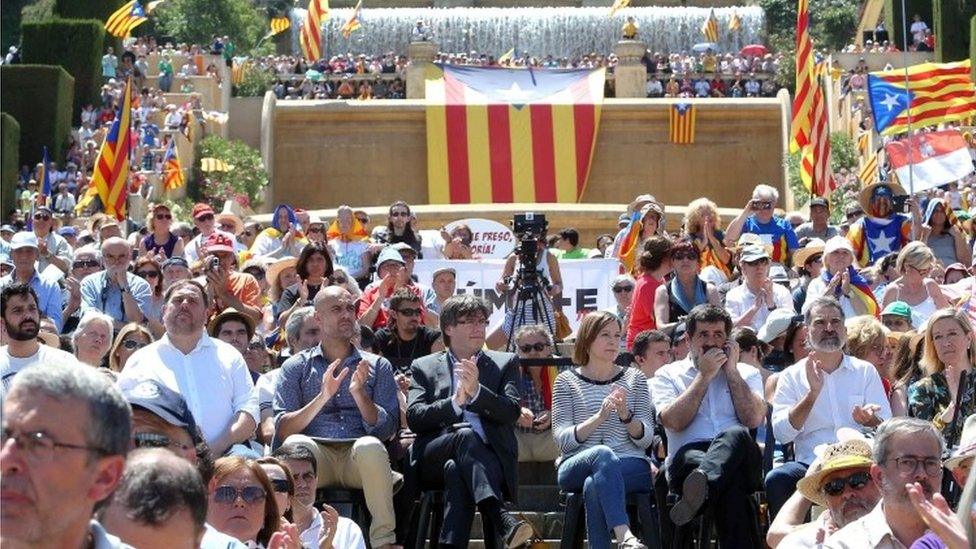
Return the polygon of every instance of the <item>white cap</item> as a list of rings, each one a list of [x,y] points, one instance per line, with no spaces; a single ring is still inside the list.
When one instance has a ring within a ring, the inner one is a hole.
[[[792,310],[784,308],[779,308],[770,312],[757,334],[758,339],[765,343],[769,343],[786,332],[795,315]]]
[[[11,250],[16,250],[21,248],[30,247],[38,249],[38,241],[36,235],[32,232],[26,231],[22,231],[14,234],[10,242],[10,246]]]

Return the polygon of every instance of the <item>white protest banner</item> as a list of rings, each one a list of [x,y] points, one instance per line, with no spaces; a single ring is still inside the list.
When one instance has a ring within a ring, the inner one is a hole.
[[[595,259],[591,260],[564,260],[559,262],[563,283],[562,297],[559,303],[571,326],[575,331],[584,313],[610,308],[616,304],[609,284],[619,271],[619,262],[614,259]],[[438,268],[451,267],[457,272],[457,293],[469,293],[486,298],[492,307],[489,331],[494,329],[504,321],[505,295],[500,295],[495,288],[495,284],[501,277],[505,260],[493,259],[488,260],[453,261],[445,260],[419,260],[415,262],[414,273],[422,284],[431,285],[433,272]]]
[[[449,234],[457,225],[464,224],[471,230],[472,236],[471,248],[474,255],[484,259],[504,259],[514,250],[516,241],[512,231],[504,225],[496,221],[479,218],[470,218],[452,222],[445,227]]]

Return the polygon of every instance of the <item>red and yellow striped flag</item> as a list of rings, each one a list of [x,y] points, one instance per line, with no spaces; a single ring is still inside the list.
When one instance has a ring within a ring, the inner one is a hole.
[[[708,42],[717,42],[719,37],[719,31],[718,22],[715,16],[714,8],[712,8],[707,19],[703,24],[701,30]]]
[[[870,139],[870,132],[864,131],[858,135],[857,140],[857,147],[859,155],[863,158],[868,152],[869,145]]]
[[[601,112],[605,75],[605,69],[556,71],[444,65],[431,67],[426,80],[427,113],[426,118],[428,155],[428,203],[435,204],[537,202],[577,203],[584,191],[590,168]]]
[[[858,176],[862,187],[878,182],[879,178],[879,164],[878,153],[874,153],[870,157],[863,165],[860,170]]]
[[[181,165],[176,147],[176,139],[171,139],[164,156],[163,168],[164,180],[164,190],[167,191],[178,188],[184,185],[185,181]]]
[[[680,144],[693,144],[695,140],[696,106],[686,103],[673,104],[669,111],[669,137],[671,143]]]
[[[812,110],[814,89],[815,85],[813,49],[808,27],[809,23],[808,0],[798,0],[798,8],[796,38],[796,90],[793,102],[791,130],[790,152],[795,153],[810,144],[810,135],[812,124]]]
[[[92,182],[104,207],[104,213],[121,221],[125,219],[127,194],[127,185],[130,168],[130,155],[133,145],[131,127],[132,80],[130,76],[124,90],[122,104],[113,124],[103,143],[96,162]]]
[[[344,23],[340,29],[340,31],[344,38],[348,39],[355,30],[362,28],[359,18],[362,5],[362,0],[359,0],[348,20]]]
[[[876,130],[882,135],[891,135],[907,131],[910,123],[912,129],[948,122],[964,120],[976,114],[976,90],[971,74],[971,60],[950,63],[924,63],[901,69],[868,73],[868,93]]]
[[[734,11],[732,16],[729,22],[729,26],[728,27],[730,31],[735,32],[741,30],[742,26],[742,22],[736,10]]]
[[[118,38],[127,38],[133,29],[147,20],[147,14],[143,9],[141,3],[137,0],[131,0],[111,14],[105,24],[106,32]]]
[[[286,17],[273,17],[270,22],[270,31],[272,36],[279,34],[290,28],[290,20]]]
[[[299,41],[303,56],[309,61],[314,62],[322,58],[321,33],[321,29],[322,21],[328,18],[329,14],[328,0],[310,0],[307,14],[300,33]]]
[[[811,142],[802,149],[801,165],[800,173],[802,181],[812,195],[826,197],[836,189],[836,184],[831,167],[831,150],[829,124],[829,118],[822,83],[823,63],[815,69],[816,75],[812,109],[813,113],[812,124]]]

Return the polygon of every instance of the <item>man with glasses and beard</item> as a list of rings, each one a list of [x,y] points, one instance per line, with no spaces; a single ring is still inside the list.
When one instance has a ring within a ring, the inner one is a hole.
[[[943,439],[931,422],[914,418],[898,417],[885,422],[876,431],[873,450],[874,463],[869,471],[882,496],[881,501],[871,512],[841,529],[827,540],[825,547],[832,549],[849,549],[898,548],[909,547],[926,533],[928,527],[909,497],[909,488],[919,493],[928,501],[943,497],[937,493],[943,479],[942,456],[945,448]]]
[[[14,283],[0,290],[0,316],[2,316],[2,334],[6,345],[0,347],[0,396],[5,395],[15,375],[20,371],[32,365],[52,365],[81,366],[73,355],[43,344],[38,339],[40,320],[36,294],[29,285],[21,283]]]
[[[872,364],[843,353],[847,337],[844,314],[839,302],[829,295],[812,300],[805,315],[808,333],[809,356],[784,370],[780,375],[773,400],[772,427],[777,441],[784,444],[793,442],[796,459],[774,469],[767,474],[765,482],[771,515],[775,516],[794,490],[796,484],[816,457],[814,450],[819,445],[837,442],[836,429],[847,427],[857,430],[873,428],[892,415],[880,377]]]
[[[401,288],[394,291],[390,299],[389,322],[387,326],[377,331],[375,337],[380,350],[380,354],[389,360],[398,371],[408,370],[413,360],[444,349],[440,332],[421,325],[421,315],[424,310],[419,296],[408,288]]]

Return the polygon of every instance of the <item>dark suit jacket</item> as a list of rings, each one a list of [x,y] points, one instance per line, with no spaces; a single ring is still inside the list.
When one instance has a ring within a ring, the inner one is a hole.
[[[504,475],[506,494],[509,501],[515,501],[518,483],[517,474],[517,457],[518,449],[514,426],[520,415],[520,398],[518,388],[519,364],[517,356],[511,353],[488,351],[483,351],[477,363],[481,388],[477,398],[467,405],[467,410],[479,415],[488,441],[500,461]],[[454,424],[463,421],[462,417],[456,414],[451,402],[453,373],[449,367],[447,352],[443,351],[414,360],[411,367],[412,376],[407,413],[408,426],[418,436],[411,449],[411,465],[416,466],[428,443],[445,432]]]

